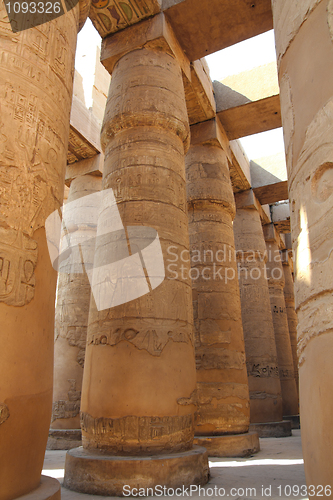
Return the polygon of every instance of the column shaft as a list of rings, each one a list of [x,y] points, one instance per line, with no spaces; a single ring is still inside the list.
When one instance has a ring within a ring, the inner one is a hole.
[[[333,68],[333,0],[311,1],[307,4],[285,1],[273,2],[273,16],[277,49],[282,116],[287,163],[293,249],[295,258],[295,302],[298,319],[298,338],[300,405],[300,413],[302,424],[302,445],[307,483],[312,486],[312,495],[319,498],[320,486],[332,485],[333,450],[332,446],[333,436],[331,421],[333,410],[332,390],[333,370],[332,360],[333,342],[332,289],[333,249],[333,200],[332,196],[333,172],[332,140],[333,134],[333,94],[332,90]],[[326,491],[327,497],[332,498],[332,494]]]
[[[194,403],[187,403],[195,389],[195,370],[193,336],[193,318],[190,281],[189,277],[173,279],[170,271],[166,270],[166,278],[160,286],[139,298],[106,310],[98,311],[94,301],[91,301],[82,398],[82,422],[83,442],[84,448],[102,448],[110,453],[128,455],[149,455],[164,452],[188,450],[192,447]],[[103,128],[102,138],[105,145],[104,190],[113,188],[122,222],[128,232],[129,240],[124,232],[120,237],[134,254],[136,247],[130,244],[132,226],[153,228],[157,230],[164,257],[170,252],[178,254],[189,249],[186,208],[184,148],[189,132],[181,73],[178,63],[171,55],[143,47],[120,58],[113,71]],[[95,268],[104,263],[103,248],[105,244],[103,240],[96,243]],[[150,243],[144,231],[140,239]],[[147,271],[154,263],[146,261]],[[154,261],[158,255],[152,255]]]
[[[191,146],[186,158],[188,211],[189,221],[190,247],[192,257],[191,271],[195,325],[198,401],[198,407],[195,432],[197,436],[247,433],[249,426],[249,396],[239,290],[232,223],[235,213],[235,203],[231,184],[227,157],[221,147],[205,145]]]
[[[53,408],[51,425],[51,429],[80,429],[80,404],[87,331],[89,308],[91,289],[87,273],[72,273],[64,272],[60,266],[58,277],[56,306],[55,313],[55,338]],[[102,178],[92,175],[82,175],[75,178],[71,183],[68,199],[65,208],[65,219],[70,217],[66,210],[70,207],[70,203],[83,197],[100,191],[102,186]],[[96,230],[81,213],[80,206],[75,206],[70,215],[73,225],[71,235],[75,237],[73,232],[80,232],[83,238],[91,238],[92,249],[90,262],[85,261],[86,267],[93,264]]]
[[[284,288],[284,297],[285,301],[288,324],[292,353],[294,369],[294,375],[296,383],[297,388],[297,392],[299,384],[298,367],[297,342],[297,315],[295,309],[294,284],[291,267],[289,263],[290,258],[288,254],[290,250],[284,250],[282,253],[282,259],[285,283]]]
[[[238,272],[240,287],[245,347],[249,382],[252,423],[271,422],[277,422],[282,420],[282,408],[281,389],[278,370],[277,356],[265,267],[265,244],[259,212],[254,208],[242,208],[238,204],[234,224],[235,241],[239,268]]]
[[[1,192],[0,229],[0,314],[1,322],[0,345],[0,436],[2,457],[0,471],[0,500],[10,500],[26,494],[39,487],[52,409],[54,322],[54,308],[57,273],[53,270],[49,256],[44,225],[49,214],[61,206],[63,197],[73,79],[74,59],[79,19],[79,5],[63,16],[37,27],[13,33],[9,24],[3,1],[0,6],[0,43],[1,47],[0,70],[0,188]],[[60,498],[60,492],[55,493],[53,498]]]
[[[264,226],[266,241],[266,247],[268,256],[266,265],[270,300],[277,353],[283,405],[283,412],[284,416],[293,415],[298,415],[298,401],[296,385],[294,374],[294,369],[288,323],[283,289],[285,284],[283,268],[278,245],[275,239],[275,230],[273,225]]]

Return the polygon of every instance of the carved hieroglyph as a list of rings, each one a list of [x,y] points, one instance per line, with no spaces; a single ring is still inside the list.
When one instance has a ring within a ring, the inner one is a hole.
[[[232,223],[235,213],[235,203],[230,178],[227,158],[223,150],[217,146],[199,145],[191,146],[186,158],[187,193],[190,242],[192,257],[191,267],[195,331],[195,345],[197,368],[198,405],[195,430],[196,435],[214,435],[243,433],[249,430],[249,398],[240,300]]]
[[[105,147],[105,156],[103,189],[113,189],[121,219],[125,229],[130,226],[147,226],[157,230],[163,252],[166,278],[159,286],[141,297],[110,309],[98,311],[93,300],[90,304],[88,334],[81,406],[83,423],[83,443],[84,447],[97,448],[102,447],[111,453],[120,449],[124,454],[153,453],[190,448],[192,444],[194,404],[182,405],[179,400],[190,397],[196,387],[193,336],[193,317],[188,263],[184,266],[188,276],[175,278],[168,266],[169,248],[176,256],[189,248],[186,207],[184,149],[189,133],[189,129],[181,71],[175,59],[166,53],[149,49],[138,49],[123,56],[115,66],[112,76],[102,133],[102,141]],[[106,251],[103,241],[97,240],[94,267],[101,267]],[[126,432],[126,427],[132,422],[140,422],[140,433]],[[106,419],[105,431],[96,434],[94,429],[100,427]],[[113,422],[122,422],[117,433],[113,432]],[[162,422],[157,430],[151,415]],[[154,269],[154,256],[146,265]],[[167,421],[167,436],[163,424],[164,417]]]
[[[4,5],[1,1],[0,6],[0,316],[1,320],[0,339],[0,359],[1,401],[7,405],[10,414],[0,425],[1,451],[3,458],[0,469],[0,500],[24,496],[39,487],[52,408],[53,330],[56,277],[48,255],[44,226],[46,217],[61,205],[63,196],[76,41],[80,14],[78,5],[67,14],[45,24],[16,33],[12,33]],[[1,416],[5,410],[1,406]]]
[[[34,273],[37,260],[37,245],[32,236],[37,229],[43,226],[48,215],[60,206],[63,194],[64,156],[67,151],[68,129],[68,112],[70,108],[73,76],[71,67],[74,55],[73,46],[75,35],[70,33],[71,23],[70,16],[64,16],[60,19],[13,35],[8,20],[3,2],[0,6],[0,74],[0,196],[1,200],[0,217],[0,301],[12,305],[21,306],[30,302],[34,295],[35,282]]]
[[[275,240],[266,241],[267,253],[268,257],[266,265],[267,269],[267,275],[272,315],[277,353],[283,405],[283,412],[284,416],[299,414],[298,405],[298,399],[296,383],[294,373],[294,368],[289,331],[286,307],[284,296],[284,287],[285,281],[282,263],[278,246]],[[271,224],[270,228],[275,227]]]
[[[55,428],[80,429],[80,419],[79,415],[84,361],[87,336],[87,328],[91,290],[89,280],[85,272],[80,274],[63,272],[60,264],[57,289],[57,298],[55,314],[55,352],[53,406],[52,422],[51,427]],[[85,264],[89,269],[93,262],[96,228],[89,221],[85,220],[79,206],[75,204],[75,208],[71,210],[70,219],[76,222],[71,229],[71,236],[75,239],[75,232],[80,232],[83,238],[90,238],[90,251],[85,247]],[[102,178],[91,175],[82,175],[72,180],[67,203],[100,191],[102,184]],[[64,210],[64,216],[66,221],[66,204]]]
[[[266,250],[263,232],[259,213],[255,208],[237,208],[235,220],[233,225],[237,252],[238,272],[242,310],[242,317],[250,394],[251,412],[251,422],[276,422],[282,420],[282,402],[277,357],[268,286],[266,276],[265,262],[266,258]]]

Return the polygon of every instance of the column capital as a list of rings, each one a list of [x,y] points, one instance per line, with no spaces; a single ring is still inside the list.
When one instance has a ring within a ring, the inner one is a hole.
[[[104,155],[101,153],[93,157],[76,162],[72,164],[68,164],[66,169],[65,180],[65,184],[69,187],[72,181],[76,178],[80,176],[87,175],[93,175],[98,177],[102,177],[103,173]]]
[[[269,211],[269,207],[266,205],[262,206],[257,198],[254,193],[253,189],[248,189],[250,190],[240,192],[235,194],[236,209],[254,209],[258,211],[263,224],[270,224],[271,220]]]
[[[264,237],[266,242],[275,242],[282,251],[285,247],[285,244],[282,237],[276,229],[273,223],[269,223],[271,224],[267,224],[263,225],[263,229]]]
[[[226,154],[229,160],[232,161],[230,145],[229,141],[225,132],[221,124],[219,119],[216,117],[212,119],[201,123],[190,126],[191,134],[191,146],[199,145],[203,145],[216,146],[221,148]]]
[[[188,80],[191,80],[191,69],[190,62],[180,45],[173,31],[164,14],[160,13],[153,17],[139,23],[131,26],[126,29],[107,37],[102,41],[101,56],[101,62],[111,75],[114,67],[120,58],[128,53],[140,48],[149,48],[169,53],[175,57]]]

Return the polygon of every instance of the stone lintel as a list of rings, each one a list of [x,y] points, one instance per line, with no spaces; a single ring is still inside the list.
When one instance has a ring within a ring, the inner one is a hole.
[[[246,103],[238,106],[223,110],[219,110],[217,106],[217,112],[222,124],[226,131],[228,138],[231,140],[266,131],[281,127],[282,123],[281,118],[280,99],[279,95],[275,95],[260,100]]]
[[[286,200],[289,198],[288,189],[288,181],[275,182],[277,183],[262,185],[264,186],[253,187],[255,194],[262,204],[273,204],[277,202]]]
[[[183,71],[183,77],[186,101],[190,126],[191,125],[205,121],[215,117],[216,113],[216,102],[215,102],[213,86],[209,73],[209,68],[204,58],[193,62],[192,61],[190,67],[191,69],[190,80]]]
[[[65,184],[70,187],[72,180],[79,176],[86,175],[92,175],[102,177],[103,173],[104,155],[100,153],[91,158],[90,158],[76,162],[73,164],[67,165],[65,177]]]
[[[111,74],[115,65],[122,56],[139,48],[145,47],[163,51],[172,54],[177,60],[183,72],[187,79],[191,80],[191,69],[190,62],[184,53],[173,31],[164,14],[160,13],[153,17],[131,26],[126,29],[105,38],[102,43],[101,56],[101,61],[107,71]]]
[[[264,237],[266,242],[275,242],[281,250],[285,248],[285,242],[283,237],[284,236],[279,234],[274,224],[270,223],[271,224],[267,224],[263,225],[263,229]]]
[[[91,158],[102,151],[100,140],[100,124],[93,115],[76,96],[73,95],[70,119],[70,126],[68,150],[69,154],[68,163],[74,163],[75,161],[87,158]]]
[[[258,211],[263,224],[268,224],[272,221],[270,219],[269,210],[267,213],[267,207],[263,208],[253,192],[253,189],[249,189],[249,190],[241,192],[235,194],[236,209],[254,209]]]

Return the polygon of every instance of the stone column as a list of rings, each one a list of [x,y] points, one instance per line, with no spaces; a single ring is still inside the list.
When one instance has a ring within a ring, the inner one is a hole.
[[[302,427],[302,445],[307,483],[312,486],[311,494],[319,498],[321,486],[332,485],[333,450],[332,446],[333,432],[331,423],[333,410],[332,390],[333,370],[332,358],[333,346],[333,299],[332,295],[333,251],[333,212],[332,208],[333,162],[332,146],[333,128],[333,94],[332,90],[333,68],[333,0],[312,0],[305,2],[273,1],[273,13],[277,51],[282,115],[287,163],[293,249],[295,258],[295,302],[298,319],[298,337],[300,408]],[[327,491],[322,494],[332,499],[332,494]]]
[[[189,251],[188,225],[187,221],[184,154],[188,148],[189,128],[180,64],[167,43],[171,31],[162,14],[155,18],[125,30],[105,40],[102,50],[102,60],[116,50],[119,54],[111,68],[112,76],[102,131],[102,142],[105,148],[105,160],[103,178],[103,192],[105,196],[98,223],[98,234],[104,227],[104,236],[97,239],[93,283],[94,300],[90,302],[88,333],[81,405],[81,419],[83,447],[68,451],[66,459],[65,486],[77,491],[107,495],[123,495],[123,486],[151,488],[158,484],[173,487],[192,484],[204,484],[208,478],[207,451],[203,448],[193,446],[193,417],[195,409],[193,397],[196,387],[190,271],[190,263],[185,264],[184,278],[180,273],[180,253]],[[170,255],[178,259],[177,277],[163,261]],[[131,48],[133,29],[143,45]],[[105,201],[113,192],[118,205],[109,207]],[[114,232],[109,234],[105,230],[113,213]],[[153,33],[159,37],[151,42],[145,38]]]
[[[249,381],[251,412],[251,428],[255,428],[261,436],[290,436],[291,430],[290,422],[282,422],[282,401],[277,356],[267,280],[265,263],[266,257],[266,249],[261,220],[262,209],[252,190],[235,194],[237,211],[233,226],[234,231],[238,265],[238,274],[240,289],[245,348]]]
[[[245,456],[259,451],[259,439],[257,433],[249,433],[250,417],[250,407],[240,300],[234,239],[232,224],[235,214],[235,202],[229,172],[228,156],[229,143],[218,119],[214,119],[191,127],[191,146],[186,156],[187,195],[191,261],[191,270],[195,334],[195,344],[197,371],[197,402],[198,406],[195,425],[196,443],[201,444],[207,448],[209,456]]]
[[[285,281],[284,290],[284,297],[285,301],[288,324],[289,333],[291,345],[294,369],[294,375],[298,392],[299,379],[298,372],[297,340],[297,315],[295,309],[294,284],[292,273],[292,265],[290,253],[290,250],[283,250],[281,253],[281,258],[283,266],[284,276]]]
[[[63,197],[73,79],[74,61],[80,9],[87,2],[81,2],[68,13],[37,27],[12,33],[3,1],[0,6],[0,44],[1,48],[0,69],[0,192],[0,315],[1,321],[0,344],[0,435],[1,448],[0,500],[10,500],[29,494],[34,498],[60,500],[60,484],[52,478],[41,478],[41,474],[52,409],[54,316],[54,309],[57,273],[53,269],[49,257],[44,224],[49,214],[61,206]]]
[[[48,443],[48,449],[69,449],[81,445],[80,412],[81,393],[86,342],[88,318],[91,289],[88,277],[86,272],[67,272],[65,261],[63,270],[60,263],[58,278],[56,307],[55,312],[55,340],[53,406],[51,426]],[[74,170],[77,176],[71,180],[69,193],[64,217],[68,232],[73,237],[80,232],[80,238],[90,241],[89,263],[86,258],[84,264],[89,267],[93,264],[96,230],[87,214],[82,214],[82,208],[79,204],[71,203],[81,198],[100,191],[102,187],[102,178],[94,173],[82,175],[81,171],[89,161],[84,160],[69,167]]]
[[[263,226],[266,244],[267,256],[266,266],[270,300],[277,353],[283,405],[283,413],[285,417],[298,415],[298,401],[296,384],[294,374],[294,368],[285,302],[284,297],[284,288],[285,282],[283,268],[280,255],[279,243],[280,238],[273,224]]]

